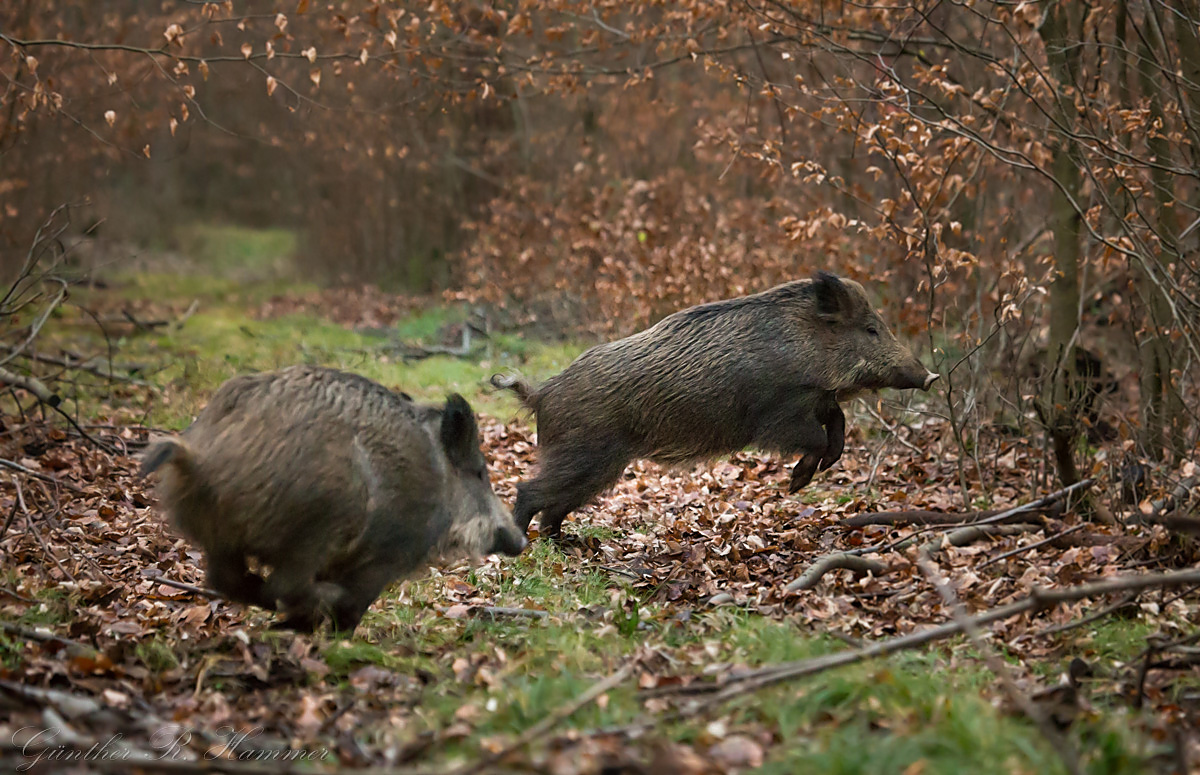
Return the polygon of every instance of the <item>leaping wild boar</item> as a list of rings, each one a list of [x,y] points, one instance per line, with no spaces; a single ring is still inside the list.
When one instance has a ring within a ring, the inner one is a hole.
[[[311,631],[327,616],[337,630],[352,630],[385,586],[436,558],[493,553],[518,554],[527,542],[490,485],[475,418],[466,400],[454,393],[443,406],[422,406],[363,377],[331,369],[298,365],[275,372],[236,377],[226,382],[181,437],[157,442],[145,453],[141,475],[160,470],[162,504],[176,526],[205,551],[208,585],[235,601],[286,613],[285,626]],[[271,569],[266,577],[250,570],[250,560]]]
[[[845,419],[837,400],[861,391],[881,388],[928,389],[936,378],[887,328],[859,283],[819,271],[812,279],[789,282],[758,294],[700,305],[675,313],[640,333],[587,350],[564,371],[535,388],[513,377],[492,376],[494,387],[512,389],[537,419],[541,466],[537,477],[519,485],[513,517],[523,530],[538,513],[541,534],[558,538],[564,517],[618,480],[630,460],[644,458],[675,465],[727,454],[751,446],[801,458],[792,471],[790,493],[808,484],[815,472],[830,467],[843,453]]]

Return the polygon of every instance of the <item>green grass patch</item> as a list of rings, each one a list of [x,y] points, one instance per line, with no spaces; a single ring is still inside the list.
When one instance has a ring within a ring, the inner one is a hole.
[[[396,661],[383,648],[360,640],[338,640],[329,645],[323,653],[323,658],[335,676],[345,676],[362,666],[375,665],[390,668]]]
[[[581,350],[580,346],[552,345],[520,358],[497,347],[473,357],[436,356],[408,362],[384,353],[379,339],[309,315],[292,315],[266,320],[247,319],[244,298],[240,303],[212,303],[188,320],[182,329],[132,337],[117,345],[123,359],[164,364],[150,379],[166,392],[151,410],[150,423],[174,429],[185,427],[221,383],[238,374],[269,370],[303,362],[345,369],[406,392],[418,400],[441,403],[452,391],[466,396],[476,410],[504,420],[523,411],[515,397],[509,391],[496,392],[487,384],[492,374],[514,368],[535,381],[551,375],[565,367]]]
[[[150,671],[156,673],[160,673],[179,667],[179,662],[172,644],[158,637],[155,637],[138,643],[135,648],[135,654],[139,661]]]
[[[21,626],[33,628],[39,626],[54,626],[72,622],[75,607],[72,593],[60,588],[46,587],[39,589],[33,593],[33,598],[37,601],[38,605],[27,608],[15,623]]]
[[[176,229],[174,236],[183,254],[196,264],[198,270],[206,274],[222,274],[232,271],[244,271],[264,275],[278,275],[290,268],[297,244],[296,234],[286,229],[257,229],[231,225],[193,224]]]

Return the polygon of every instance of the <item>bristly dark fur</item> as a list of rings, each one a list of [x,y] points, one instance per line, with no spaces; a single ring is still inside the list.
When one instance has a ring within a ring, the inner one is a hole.
[[[225,383],[181,439],[160,441],[149,449],[141,467],[144,473],[160,471],[162,503],[177,527],[205,550],[210,585],[233,600],[272,609],[282,606],[290,626],[309,630],[328,614],[338,628],[351,629],[387,583],[416,571],[442,553],[477,555],[523,547],[524,538],[491,488],[473,414],[464,398],[451,395],[445,407],[422,406],[363,377],[331,369],[297,366],[275,372],[238,377]],[[253,559],[273,570],[266,579],[248,570]]]
[[[836,395],[884,387],[913,388],[928,386],[929,372],[889,331],[860,284],[820,271],[811,279],[787,283],[757,294],[700,305],[675,313],[643,332],[589,349],[560,374],[533,388],[518,379],[493,377],[493,386],[512,389],[537,416],[541,466],[538,477],[519,485],[514,517],[522,528],[539,512],[542,533],[556,536],[564,517],[616,481],[630,461],[641,457],[675,465],[723,455],[749,446],[806,458],[792,481],[793,488],[806,484],[816,470],[827,468],[841,454],[844,419]]]

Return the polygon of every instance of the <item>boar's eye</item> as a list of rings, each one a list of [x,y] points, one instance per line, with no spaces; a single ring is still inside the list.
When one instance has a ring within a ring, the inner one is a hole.
[[[878,331],[875,325],[868,325],[866,330],[869,335],[873,336],[878,336]]]

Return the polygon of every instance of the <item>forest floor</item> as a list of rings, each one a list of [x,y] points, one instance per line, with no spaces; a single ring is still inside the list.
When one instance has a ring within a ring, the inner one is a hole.
[[[1184,540],[1156,528],[1084,521],[1070,497],[1048,512],[1021,515],[1021,527],[958,548],[941,539],[958,526],[856,525],[844,521],[882,510],[1004,509],[1051,492],[1040,442],[1024,435],[983,435],[986,487],[969,468],[965,478],[936,396],[868,398],[889,420],[885,428],[864,403],[849,409],[851,430],[843,460],[794,497],[786,493],[790,461],[750,451],[683,470],[635,463],[618,485],[568,520],[562,547],[536,539],[522,556],[442,568],[389,588],[349,639],[272,630],[273,616],[167,583],[203,586],[203,557],[162,522],[148,484],[134,478],[138,454],[153,434],[183,429],[219,384],[235,374],[304,362],[347,368],[431,402],[461,391],[479,413],[493,484],[506,503],[537,465],[535,431],[511,398],[484,390],[488,375],[511,368],[539,380],[565,367],[585,345],[530,342],[515,333],[492,333],[463,357],[420,351],[459,344],[463,310],[368,289],[325,290],[208,265],[202,270],[108,272],[105,288],[79,289],[43,330],[38,352],[104,354],[93,366],[116,373],[116,382],[86,372],[63,392],[78,429],[22,400],[1,413],[0,458],[13,463],[0,480],[0,765],[35,771],[97,770],[276,772],[285,760],[298,772],[357,766],[400,772],[696,773],[723,772],[917,773],[1168,772],[1200,766],[1196,708],[1200,682],[1193,650],[1199,582],[1063,600],[915,647],[898,639],[883,657],[866,648],[954,621],[953,600],[978,613],[1081,584],[1169,570],[1193,559]],[[259,259],[287,246],[240,230],[211,230],[190,251]],[[818,559],[845,550],[874,562],[873,573],[831,569],[806,590],[786,588]],[[1119,511],[1105,465],[1097,464],[1093,497]]]

